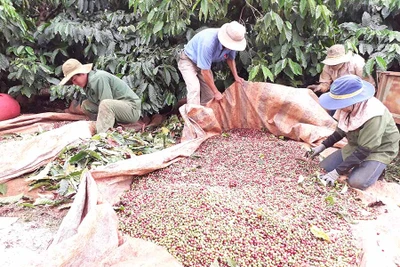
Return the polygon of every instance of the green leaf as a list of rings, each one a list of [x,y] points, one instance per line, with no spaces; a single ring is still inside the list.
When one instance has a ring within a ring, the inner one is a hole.
[[[7,191],[8,187],[7,189],[7,184],[0,184],[0,194],[5,195],[6,195]]]
[[[34,206],[43,205],[49,205],[51,206],[55,204],[55,202],[56,201],[45,198],[37,198],[33,204]]]
[[[50,77],[46,77],[46,79],[50,84],[57,85],[60,83],[60,80],[56,78]]]
[[[290,25],[289,23],[290,27],[286,26],[284,28],[284,33],[287,41],[290,42],[292,38],[291,23]]]
[[[204,15],[204,21],[208,20],[207,19],[208,14],[209,10],[208,1],[210,0],[201,0],[201,10]]]
[[[93,52],[94,55],[98,55],[98,53],[97,46],[94,44],[92,44],[91,48]]]
[[[151,23],[153,18],[155,14],[155,10],[153,9],[148,13],[147,18],[147,22],[150,23]]]
[[[321,5],[321,12],[322,16],[327,24],[328,22],[329,24],[329,20],[332,14],[332,13],[325,5]]]
[[[25,47],[23,46],[19,46],[16,51],[17,55],[20,55],[22,51],[23,51]]]
[[[280,14],[274,13],[276,12],[270,11],[273,12],[272,15],[272,16],[276,23],[276,26],[279,32],[282,32],[283,26],[284,28],[284,23],[282,19],[279,15]]]
[[[371,75],[372,74],[375,63],[375,62],[374,58],[369,58],[371,59],[368,59],[366,63],[364,68],[365,72],[367,75]]]
[[[300,16],[303,18],[305,18],[306,13],[307,14],[306,10],[307,4],[307,0],[301,0],[300,3],[299,8],[300,8],[299,12],[300,10]]]
[[[309,11],[310,9],[313,13],[316,8],[316,4],[315,0],[308,0]]]
[[[175,82],[175,83],[179,83],[179,75],[176,69],[174,67],[173,70],[170,70],[170,73],[172,77]]]
[[[302,70],[300,65],[298,63],[294,62],[289,58],[289,66],[292,72],[296,75],[300,75],[302,74]]]
[[[321,5],[319,5],[316,7],[315,14],[315,19],[321,18],[320,17],[322,13],[322,10]]]
[[[274,72],[274,76],[278,76],[277,75],[282,72],[282,70],[286,67],[287,63],[287,59],[283,59],[279,61],[275,64]]]
[[[286,43],[281,47],[281,57],[282,59],[286,58],[287,55],[289,50],[289,45],[290,44]]]
[[[380,70],[386,70],[387,68],[387,64],[386,62],[382,57],[378,56],[374,59],[376,59],[376,62]]]
[[[267,78],[271,81],[273,82],[274,81],[274,77],[272,73],[268,67],[267,69],[267,67],[263,65],[261,66],[265,81],[266,79],[267,81]]]
[[[296,60],[302,64],[300,65],[304,68],[308,67],[307,66],[307,61],[305,55],[301,49],[297,47],[295,48],[296,56]]]
[[[331,206],[335,204],[335,200],[333,196],[331,195],[330,195],[326,197],[325,200],[327,203],[327,204]]]
[[[35,54],[34,50],[30,47],[25,47],[25,50],[29,55],[34,56]]]
[[[88,155],[95,159],[99,160],[103,159],[102,158],[99,153],[96,152],[92,150],[87,150],[86,153],[87,151]]]
[[[21,203],[20,205],[24,207],[31,208],[35,208],[35,206],[33,204],[29,203]]]
[[[11,94],[16,92],[20,92],[20,91],[23,87],[22,85],[19,85],[11,87],[8,91],[8,94]]]
[[[21,194],[13,196],[5,197],[0,197],[0,204],[11,204],[16,203],[22,199],[23,195],[23,193],[21,193]]]
[[[36,175],[30,177],[25,180],[27,181],[32,181],[44,179],[48,174],[53,165],[53,162],[49,162],[43,170],[41,171]]]
[[[30,191],[38,188],[51,186],[52,185],[49,178],[48,180],[50,181],[45,181],[34,183],[33,185],[29,187],[28,191]]]
[[[250,72],[249,76],[249,80],[252,81],[257,75],[260,69],[260,65],[257,65],[253,67]]]
[[[149,98],[151,102],[152,103],[156,104],[158,102],[157,95],[157,91],[155,89],[154,85],[150,84],[148,86],[148,90]]]
[[[311,226],[310,230],[313,235],[318,238],[320,238],[329,242],[330,242],[330,238],[329,238],[328,234],[327,234],[322,230],[317,227],[318,226]]]
[[[290,80],[294,80],[294,74],[290,68],[291,67],[287,68],[289,67],[285,67],[283,71],[285,75],[286,74],[290,79]]]
[[[171,75],[168,69],[166,68],[164,68],[164,77],[166,85],[169,86],[171,82]]]
[[[153,29],[153,34],[155,34],[160,31],[163,27],[164,26],[164,22],[162,21],[160,21],[156,23]]]
[[[70,164],[74,164],[77,163],[88,156],[88,152],[84,150],[79,151],[76,155],[75,155],[70,158],[69,161]]]

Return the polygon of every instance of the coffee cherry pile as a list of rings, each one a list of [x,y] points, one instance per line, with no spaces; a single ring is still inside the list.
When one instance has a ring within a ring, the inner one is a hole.
[[[237,129],[209,139],[201,145],[194,155],[177,162],[170,166],[141,177],[136,177],[130,190],[121,199],[121,208],[119,212],[121,230],[132,237],[150,240],[164,247],[185,266],[195,267],[214,266],[301,266],[357,266],[359,250],[351,233],[349,224],[356,219],[367,219],[374,216],[373,211],[366,211],[356,199],[352,190],[342,190],[344,185],[340,184],[335,187],[327,187],[321,184],[315,176],[315,172],[322,172],[318,166],[318,162],[304,159],[305,150],[300,143],[280,138],[258,130],[246,129]],[[317,229],[322,235],[316,235],[311,228]],[[305,178],[299,180],[300,174]]]

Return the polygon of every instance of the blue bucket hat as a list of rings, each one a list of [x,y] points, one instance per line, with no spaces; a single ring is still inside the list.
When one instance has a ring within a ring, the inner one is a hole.
[[[364,81],[359,77],[355,75],[345,75],[335,80],[332,84],[329,92],[322,94],[319,98],[319,102],[322,107],[328,110],[335,110],[344,108],[352,105],[369,99],[374,96],[375,92],[375,88],[371,83]]]

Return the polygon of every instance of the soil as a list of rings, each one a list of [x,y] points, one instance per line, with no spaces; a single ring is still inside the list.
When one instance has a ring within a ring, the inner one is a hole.
[[[17,95],[16,99],[20,105],[21,109],[21,113],[34,113],[36,114],[46,112],[63,112],[67,107],[68,109],[68,104],[66,100],[57,99],[50,101],[50,94],[45,94],[43,95],[35,95],[29,98],[22,95]]]
[[[7,205],[0,208],[0,258],[2,259],[1,266],[23,266],[28,259],[35,256],[48,248],[62,221],[67,212],[65,209],[61,211],[55,208],[44,207],[32,208],[23,207],[16,205]]]

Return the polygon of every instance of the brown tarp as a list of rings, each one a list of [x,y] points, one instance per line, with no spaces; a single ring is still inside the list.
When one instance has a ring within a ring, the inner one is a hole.
[[[85,116],[81,115],[71,114],[67,113],[63,113],[47,112],[48,113],[34,114],[27,114],[19,116],[10,120],[0,121],[0,136],[17,133],[19,134],[39,132],[51,130],[55,128],[55,124],[58,122],[74,121],[85,120]]]
[[[245,128],[266,129],[276,135],[312,144],[318,143],[333,132],[336,123],[318,104],[316,95],[309,89],[299,89],[268,83],[249,83],[242,87],[235,84],[226,90],[221,101],[211,101],[205,107],[201,106],[184,105],[179,110],[185,122],[182,143],[152,154],[141,156],[100,167],[85,174],[82,179],[78,193],[70,210],[63,222],[50,248],[31,263],[37,266],[70,266],[85,262],[87,266],[181,266],[178,262],[167,253],[165,249],[145,241],[126,237],[118,243],[117,218],[111,206],[122,192],[128,189],[134,175],[142,175],[167,166],[184,157],[188,157],[209,137],[234,128]],[[0,182],[33,171],[53,159],[62,148],[71,143],[91,136],[93,123],[81,121],[69,124],[42,134],[29,140],[0,143],[0,159],[8,163],[0,166]],[[35,128],[37,122],[41,121],[42,115],[38,114],[39,121],[16,118],[12,120],[0,122],[0,136],[12,132]],[[52,114],[52,120],[66,120],[65,114]],[[122,252],[127,250],[131,253]]]

